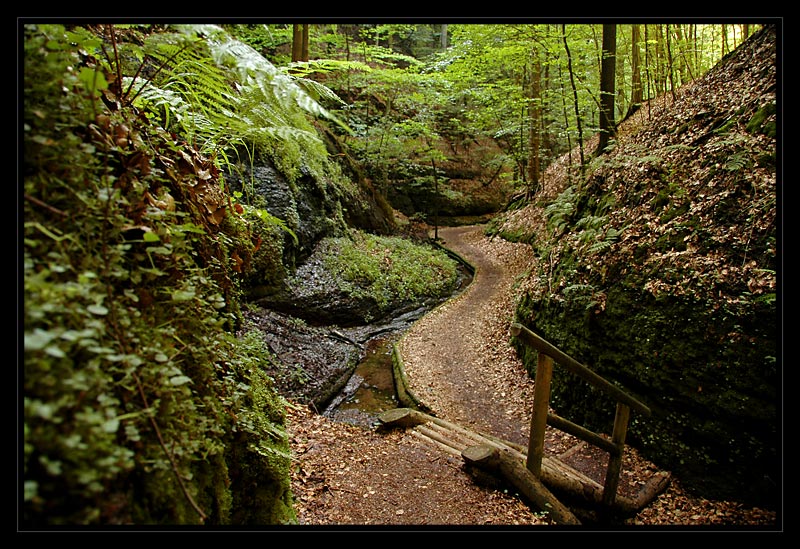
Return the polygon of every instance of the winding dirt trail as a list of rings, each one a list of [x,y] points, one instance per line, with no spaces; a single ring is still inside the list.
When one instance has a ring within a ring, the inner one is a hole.
[[[399,345],[411,391],[439,416],[462,425],[521,444],[527,444],[533,389],[533,383],[509,343],[509,330],[513,317],[513,291],[516,278],[531,266],[533,255],[529,246],[485,237],[483,226],[444,227],[438,232],[443,245],[459,254],[476,267],[476,276],[465,292],[434,310],[414,324],[401,340]]]
[[[478,483],[464,471],[461,457],[449,454],[414,435],[413,430],[397,429],[383,432],[334,421],[300,406],[289,407],[289,428],[295,460],[291,481],[300,525],[348,524],[369,525],[493,525],[497,526],[542,525],[550,522],[516,495],[500,487]],[[439,229],[444,245],[463,256],[476,267],[476,276],[466,290],[418,320],[399,342],[411,390],[439,416],[477,430],[517,442],[527,441],[528,418],[526,412],[532,402],[532,384],[509,344],[509,327],[513,313],[512,289],[515,275],[530,267],[531,253],[529,247],[485,237],[481,226]]]

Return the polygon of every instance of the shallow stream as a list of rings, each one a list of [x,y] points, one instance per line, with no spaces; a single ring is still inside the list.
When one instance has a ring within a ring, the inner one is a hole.
[[[332,401],[322,414],[338,421],[368,426],[372,425],[379,414],[387,410],[397,407],[398,401],[394,383],[392,358],[393,346],[404,332],[399,331],[388,335],[375,338],[367,344],[365,355],[361,360],[344,388]]]
[[[377,422],[377,417],[383,412],[398,406],[398,399],[394,381],[393,368],[393,347],[411,325],[430,309],[422,308],[394,319],[386,330],[366,342],[364,354],[346,384],[325,409],[322,414],[334,420],[365,426],[374,426]],[[452,299],[466,289],[473,279],[473,273],[462,265],[458,287],[448,299]]]

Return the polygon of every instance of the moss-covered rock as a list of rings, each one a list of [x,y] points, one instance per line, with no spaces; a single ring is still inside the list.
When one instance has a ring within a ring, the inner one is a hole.
[[[322,239],[312,254],[287,281],[287,288],[279,294],[262,299],[261,303],[316,323],[361,324],[377,321],[389,315],[420,306],[426,302],[439,300],[451,294],[458,282],[458,263],[441,250],[400,237],[379,236],[355,230],[345,236]]]
[[[680,475],[694,490],[717,497],[762,502],[773,500],[779,473],[780,434],[776,420],[780,375],[776,361],[776,317],[773,307],[758,302],[737,311],[713,310],[690,299],[666,296],[658,300],[632,287],[615,287],[606,294],[604,311],[597,311],[587,294],[586,299],[521,301],[518,316],[531,320],[543,337],[648,405],[653,412],[651,418],[634,415],[627,439],[655,462]],[[615,404],[577,377],[558,369],[552,385],[552,405],[561,415],[605,433],[611,433]],[[527,356],[525,361],[535,370],[535,357]]]

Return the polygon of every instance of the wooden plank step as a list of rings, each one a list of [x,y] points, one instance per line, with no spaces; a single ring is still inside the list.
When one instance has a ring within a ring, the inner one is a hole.
[[[397,408],[380,415],[379,419],[384,426],[395,426],[412,427],[419,432],[449,447],[460,451],[469,446],[485,444],[503,450],[507,450],[515,457],[523,462],[527,460],[526,452],[520,450],[518,446],[498,439],[469,430],[451,422],[417,411],[405,408]],[[542,473],[545,481],[549,478],[556,484],[567,484],[578,482],[586,485],[592,489],[602,491],[602,485],[554,457],[545,456],[542,465]]]

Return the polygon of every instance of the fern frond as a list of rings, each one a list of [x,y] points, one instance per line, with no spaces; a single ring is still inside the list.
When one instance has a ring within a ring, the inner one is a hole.
[[[562,292],[565,296],[572,294],[591,294],[594,290],[593,286],[585,284],[574,284],[564,288]]]
[[[326,171],[327,149],[308,116],[325,117],[340,122],[309,95],[289,76],[284,74],[251,47],[233,39],[216,25],[183,25],[173,27],[178,32],[158,35],[146,43],[146,52],[161,65],[159,78],[142,87],[144,96],[139,103],[150,105],[151,109],[163,118],[165,124],[180,124],[202,151],[229,149],[235,144],[247,143],[252,152],[261,151],[267,154],[290,175],[298,175],[305,168],[320,176]],[[324,93],[323,87],[317,87],[317,93]]]
[[[363,62],[331,59],[314,59],[316,60],[292,62],[283,69],[289,74],[299,78],[303,78],[314,73],[329,73],[339,71],[349,71],[356,70],[366,72],[371,72],[373,68]]]
[[[209,43],[212,49],[212,54],[216,62],[231,69],[244,87],[253,87],[259,90],[268,98],[289,107],[290,101],[312,116],[325,118],[335,122],[348,132],[353,133],[350,128],[316,101],[289,76],[283,73],[270,63],[259,53],[255,49],[224,34],[215,33]]]
[[[575,186],[570,186],[561,193],[552,203],[545,207],[544,213],[547,219],[547,227],[561,232],[566,226],[569,219],[574,213],[576,208],[575,199]]]
[[[202,150],[212,150],[224,145],[227,136],[218,129],[230,126],[231,114],[237,109],[237,103],[226,71],[212,62],[206,42],[198,38],[196,33],[179,32],[175,33],[157,33],[148,37],[143,47],[148,56],[159,64],[159,70],[146,82],[140,79],[131,82],[131,86],[136,89],[135,102],[162,117],[165,129],[176,122]]]
[[[603,240],[594,243],[588,247],[587,252],[591,255],[604,252],[612,247],[618,240],[623,231],[610,227],[607,231]]]
[[[578,220],[575,225],[575,229],[580,230],[596,231],[601,228],[606,224],[608,220],[607,216],[596,216],[590,215],[585,217]]]
[[[588,248],[587,252],[593,255],[604,251],[608,249],[613,245],[613,241],[603,240],[604,241],[597,242],[593,244]]]
[[[724,166],[727,171],[737,171],[741,169],[750,167],[751,163],[750,159],[748,155],[745,151],[740,151],[735,153],[728,157]]]
[[[301,87],[314,101],[327,100],[339,105],[345,106],[346,102],[341,99],[335,92],[326,86],[320,83],[310,79],[295,77],[295,83]]]

